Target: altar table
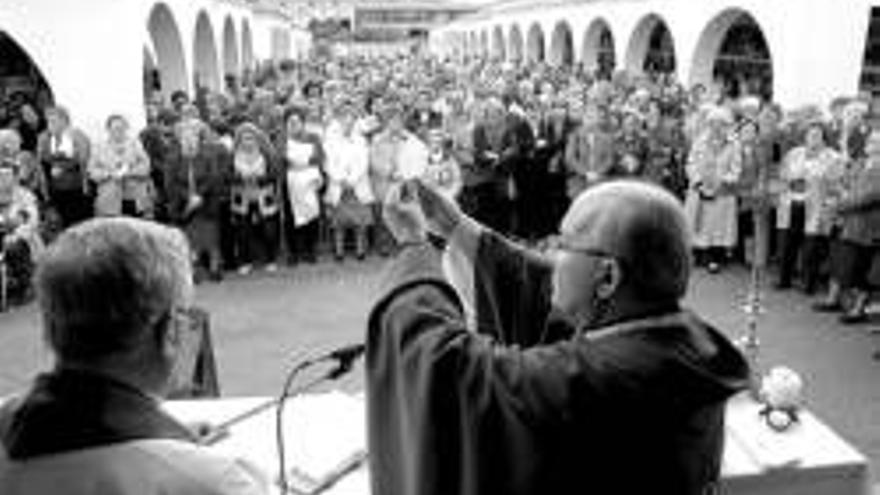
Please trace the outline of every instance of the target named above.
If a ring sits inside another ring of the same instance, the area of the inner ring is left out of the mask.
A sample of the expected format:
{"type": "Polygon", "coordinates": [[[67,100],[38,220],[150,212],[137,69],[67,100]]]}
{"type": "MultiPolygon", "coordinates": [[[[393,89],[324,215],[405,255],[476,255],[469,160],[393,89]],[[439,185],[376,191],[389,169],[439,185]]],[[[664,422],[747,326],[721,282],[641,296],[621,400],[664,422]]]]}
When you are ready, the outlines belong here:
{"type": "MultiPolygon", "coordinates": [[[[810,413],[804,410],[799,423],[785,433],[772,432],[759,417],[760,406],[744,395],[730,401],[727,414],[725,450],[720,493],[736,495],[866,495],[870,493],[870,476],[867,459],[810,413]]],[[[366,447],[364,404],[363,397],[334,393],[304,396],[288,402],[285,408],[285,431],[287,458],[298,471],[317,477],[331,470],[347,458],[366,447]]],[[[275,436],[275,407],[271,407],[227,429],[228,434],[208,447],[252,462],[276,478],[278,473],[275,436]]],[[[168,402],[165,407],[172,415],[185,422],[205,422],[219,424],[267,402],[268,398],[236,398],[215,400],[168,402]]],[[[336,495],[369,495],[368,469],[364,466],[349,474],[325,493],[336,495]]]]}

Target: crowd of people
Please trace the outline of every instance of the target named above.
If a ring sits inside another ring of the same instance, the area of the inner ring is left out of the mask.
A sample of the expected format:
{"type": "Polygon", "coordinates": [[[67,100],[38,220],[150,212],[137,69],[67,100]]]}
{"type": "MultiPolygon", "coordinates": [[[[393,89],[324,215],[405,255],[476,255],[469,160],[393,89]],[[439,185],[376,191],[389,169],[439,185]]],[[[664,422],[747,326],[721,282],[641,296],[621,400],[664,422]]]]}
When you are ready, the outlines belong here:
{"type": "Polygon", "coordinates": [[[107,117],[105,136],[85,136],[61,105],[38,110],[24,103],[0,135],[0,230],[13,293],[27,299],[32,260],[56,233],[89,217],[126,215],[158,220],[183,228],[192,243],[202,278],[221,279],[228,269],[248,274],[256,267],[275,272],[280,263],[315,263],[324,252],[341,261],[352,248],[357,258],[394,252],[395,242],[379,219],[382,201],[395,183],[421,177],[458,200],[465,212],[499,232],[538,246],[551,237],[572,200],[583,191],[611,178],[635,178],[658,184],[680,198],[687,211],[697,263],[715,274],[732,261],[775,266],[780,290],[797,284],[807,294],[830,288],[816,309],[844,311],[844,321],[863,321],[869,299],[874,242],[880,235],[865,203],[880,191],[873,164],[880,155],[880,142],[870,139],[869,100],[859,96],[837,98],[827,107],[784,109],[762,97],[748,94],[747,83],[736,95],[724,84],[686,88],[667,75],[592,74],[580,67],[515,66],[487,60],[454,61],[416,55],[378,60],[353,57],[292,62],[261,70],[221,94],[200,89],[193,97],[179,91],[165,101],[158,94],[147,101],[148,122],[138,134],[121,114],[107,117]]]}

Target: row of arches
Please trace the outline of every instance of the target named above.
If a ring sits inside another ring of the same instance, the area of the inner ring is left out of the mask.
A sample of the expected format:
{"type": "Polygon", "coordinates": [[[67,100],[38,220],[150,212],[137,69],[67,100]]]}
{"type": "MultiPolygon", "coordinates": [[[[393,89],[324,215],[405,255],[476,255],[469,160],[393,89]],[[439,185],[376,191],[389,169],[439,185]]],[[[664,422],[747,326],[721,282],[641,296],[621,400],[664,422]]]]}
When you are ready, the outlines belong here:
{"type": "Polygon", "coordinates": [[[171,8],[167,4],[159,2],[153,7],[147,20],[148,43],[144,47],[145,92],[158,92],[166,96],[178,90],[186,91],[191,87],[203,87],[213,91],[218,91],[239,78],[245,72],[253,67],[254,61],[253,38],[250,25],[246,19],[238,26],[231,16],[225,17],[221,39],[217,37],[210,17],[204,9],[198,13],[191,47],[192,73],[187,69],[186,43],[171,8]],[[222,44],[222,53],[217,44],[218,38],[222,44]]]}
{"type": "MultiPolygon", "coordinates": [[[[575,54],[575,33],[567,20],[558,21],[551,33],[548,45],[542,26],[535,21],[524,34],[519,24],[514,24],[507,30],[499,24],[492,29],[491,41],[486,30],[480,32],[472,31],[462,39],[465,53],[508,61],[516,64],[546,62],[554,66],[564,66],[580,62],[587,69],[608,74],[618,67],[651,73],[677,73],[679,62],[674,37],[668,25],[659,14],[649,13],[638,22],[622,53],[609,23],[601,18],[596,19],[585,29],[580,41],[580,60],[575,54]]],[[[714,79],[739,78],[731,83],[736,91],[746,84],[767,86],[750,90],[767,91],[772,87],[772,56],[761,26],[749,12],[735,7],[720,13],[704,28],[692,60],[691,82],[706,82],[714,79]]]]}

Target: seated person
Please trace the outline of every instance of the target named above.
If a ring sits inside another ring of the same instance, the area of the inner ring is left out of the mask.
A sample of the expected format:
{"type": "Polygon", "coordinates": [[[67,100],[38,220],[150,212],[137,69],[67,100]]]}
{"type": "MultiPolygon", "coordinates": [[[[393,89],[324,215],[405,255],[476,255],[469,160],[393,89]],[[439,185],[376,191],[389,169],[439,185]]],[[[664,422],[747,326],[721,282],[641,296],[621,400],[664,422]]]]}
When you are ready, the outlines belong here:
{"type": "Polygon", "coordinates": [[[463,215],[453,201],[419,183],[391,195],[385,211],[386,223],[404,248],[389,270],[387,285],[368,320],[367,369],[368,438],[373,493],[388,495],[566,494],[585,493],[698,495],[717,491],[723,450],[725,400],[748,386],[749,370],[743,355],[717,330],[679,304],[688,287],[691,263],[687,224],[678,200],[657,186],[628,180],[599,184],[579,195],[562,222],[560,244],[552,260],[521,248],[463,215]],[[438,255],[426,241],[426,227],[448,241],[449,267],[467,266],[454,277],[463,289],[457,292],[445,279],[438,255]],[[473,326],[466,323],[465,307],[476,310],[473,326]]]}
{"type": "Polygon", "coordinates": [[[39,234],[40,218],[36,196],[20,183],[20,167],[14,162],[0,160],[0,263],[4,264],[6,270],[5,281],[8,298],[15,303],[25,302],[31,294],[31,276],[35,258],[42,250],[42,241],[39,234]]]}
{"type": "Polygon", "coordinates": [[[196,434],[161,411],[160,400],[191,372],[194,355],[190,318],[193,295],[192,269],[187,242],[181,232],[142,220],[117,218],[86,221],[68,230],[49,246],[37,269],[35,283],[47,341],[55,356],[54,370],[37,377],[29,392],[0,406],[0,492],[4,495],[49,494],[224,495],[269,493],[264,477],[240,462],[220,456],[196,444],[196,434]]]}

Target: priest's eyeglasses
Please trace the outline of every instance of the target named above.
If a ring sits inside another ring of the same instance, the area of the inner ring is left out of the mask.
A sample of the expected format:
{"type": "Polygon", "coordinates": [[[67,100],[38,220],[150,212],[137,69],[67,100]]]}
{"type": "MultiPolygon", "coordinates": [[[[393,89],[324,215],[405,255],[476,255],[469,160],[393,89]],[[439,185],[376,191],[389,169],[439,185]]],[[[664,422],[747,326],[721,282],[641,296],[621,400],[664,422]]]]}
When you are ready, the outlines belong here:
{"type": "Polygon", "coordinates": [[[619,256],[602,249],[588,246],[580,245],[572,239],[561,236],[551,241],[549,253],[555,261],[561,252],[565,252],[581,254],[591,257],[603,259],[611,259],[616,261],[622,266],[626,266],[626,262],[619,256]]]}

